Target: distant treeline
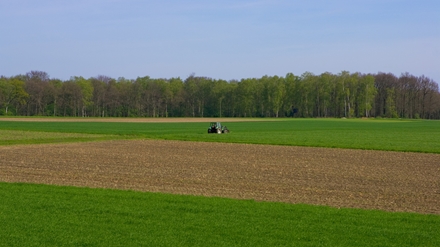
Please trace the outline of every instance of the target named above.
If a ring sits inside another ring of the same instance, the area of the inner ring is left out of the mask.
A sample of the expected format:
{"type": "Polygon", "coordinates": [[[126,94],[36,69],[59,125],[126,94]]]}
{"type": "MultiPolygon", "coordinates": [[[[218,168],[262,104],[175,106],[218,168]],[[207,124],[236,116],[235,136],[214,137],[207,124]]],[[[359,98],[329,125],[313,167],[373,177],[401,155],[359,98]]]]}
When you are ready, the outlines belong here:
{"type": "Polygon", "coordinates": [[[191,75],[187,78],[155,79],[147,76],[134,79],[120,78],[116,79],[105,76],[99,76],[86,79],[82,77],[72,77],[68,80],[51,79],[46,72],[32,71],[25,74],[11,77],[0,76],[0,115],[31,116],[115,117],[339,117],[372,117],[440,119],[440,96],[438,84],[428,77],[422,76],[414,76],[408,73],[402,74],[398,77],[390,73],[367,74],[343,72],[338,74],[326,73],[317,75],[307,72],[299,76],[289,73],[284,77],[272,76],[226,81],[191,75]]]}

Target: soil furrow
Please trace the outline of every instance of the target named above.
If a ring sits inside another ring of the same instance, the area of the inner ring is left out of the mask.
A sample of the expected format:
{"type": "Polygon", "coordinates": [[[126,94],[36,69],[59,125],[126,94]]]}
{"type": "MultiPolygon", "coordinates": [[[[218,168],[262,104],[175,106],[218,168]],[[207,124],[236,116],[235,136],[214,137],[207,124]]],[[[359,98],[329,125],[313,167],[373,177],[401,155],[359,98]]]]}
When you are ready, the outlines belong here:
{"type": "Polygon", "coordinates": [[[30,145],[24,145],[0,147],[0,181],[38,183],[137,190],[144,191],[224,197],[311,204],[408,212],[440,214],[440,154],[433,154],[337,149],[238,144],[142,140],[125,140],[85,143],[30,145]]]}

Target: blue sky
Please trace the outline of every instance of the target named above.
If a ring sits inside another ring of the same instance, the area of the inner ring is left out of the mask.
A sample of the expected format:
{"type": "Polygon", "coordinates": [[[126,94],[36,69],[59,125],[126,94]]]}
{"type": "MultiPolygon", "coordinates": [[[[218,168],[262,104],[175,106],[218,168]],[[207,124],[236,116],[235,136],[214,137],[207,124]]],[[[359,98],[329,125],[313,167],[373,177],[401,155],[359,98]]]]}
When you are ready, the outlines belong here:
{"type": "Polygon", "coordinates": [[[299,75],[307,71],[317,74],[325,72],[338,73],[344,70],[365,73],[390,72],[398,76],[405,71],[417,76],[426,75],[440,84],[440,1],[435,0],[350,0],[317,1],[275,0],[213,1],[191,0],[184,1],[164,0],[160,1],[122,0],[0,0],[0,75],[11,76],[35,70],[45,71],[53,78],[66,80],[73,76],[82,76],[86,78],[102,75],[132,79],[145,76],[156,78],[187,77],[191,74],[226,80],[257,77],[272,75],[284,76],[289,72],[299,75]]]}

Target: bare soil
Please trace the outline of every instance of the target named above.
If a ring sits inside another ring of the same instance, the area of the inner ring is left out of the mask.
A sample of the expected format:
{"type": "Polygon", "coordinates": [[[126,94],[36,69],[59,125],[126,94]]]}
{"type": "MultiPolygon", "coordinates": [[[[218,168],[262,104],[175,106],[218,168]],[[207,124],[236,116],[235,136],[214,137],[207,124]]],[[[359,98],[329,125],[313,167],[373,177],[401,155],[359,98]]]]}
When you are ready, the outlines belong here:
{"type": "Polygon", "coordinates": [[[20,182],[121,189],[182,194],[224,197],[293,203],[300,203],[393,211],[440,214],[440,154],[432,154],[316,148],[258,145],[145,140],[144,140],[126,140],[84,143],[4,146],[0,147],[0,181],[9,182],[20,182]]]}

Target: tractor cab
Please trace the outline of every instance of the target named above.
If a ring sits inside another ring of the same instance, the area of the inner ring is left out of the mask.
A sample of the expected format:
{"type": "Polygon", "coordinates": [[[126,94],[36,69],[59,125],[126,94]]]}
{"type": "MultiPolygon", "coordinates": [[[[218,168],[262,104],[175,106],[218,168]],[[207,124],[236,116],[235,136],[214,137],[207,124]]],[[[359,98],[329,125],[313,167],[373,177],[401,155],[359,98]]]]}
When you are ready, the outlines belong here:
{"type": "Polygon", "coordinates": [[[208,129],[208,133],[215,133],[219,134],[224,133],[229,133],[229,131],[226,126],[221,126],[223,125],[219,122],[211,122],[209,127],[208,129]]]}

